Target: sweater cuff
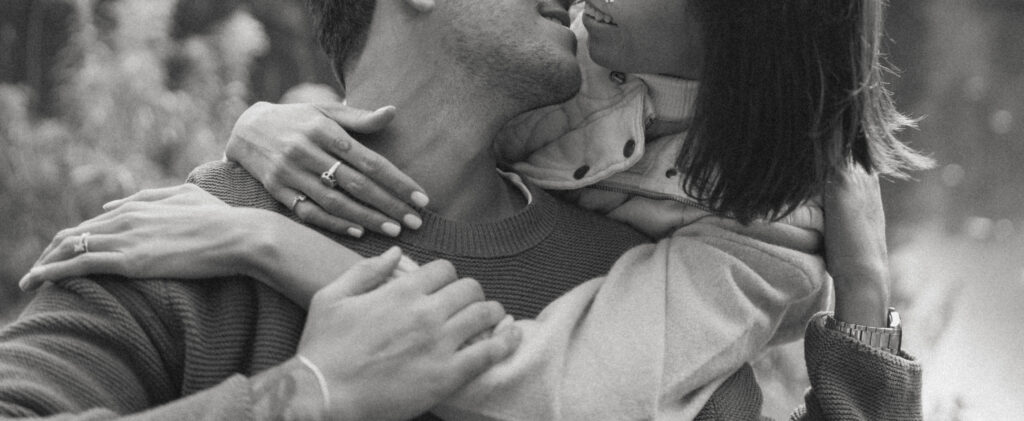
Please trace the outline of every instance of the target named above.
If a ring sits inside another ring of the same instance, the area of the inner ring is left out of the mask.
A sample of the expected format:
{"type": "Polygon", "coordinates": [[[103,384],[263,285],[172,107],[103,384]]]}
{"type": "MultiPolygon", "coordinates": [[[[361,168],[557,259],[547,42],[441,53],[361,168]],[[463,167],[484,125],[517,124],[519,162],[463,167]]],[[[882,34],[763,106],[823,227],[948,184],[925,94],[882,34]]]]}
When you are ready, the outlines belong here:
{"type": "Polygon", "coordinates": [[[850,417],[857,419],[921,419],[921,365],[915,358],[903,351],[897,356],[885,350],[864,344],[838,331],[827,329],[824,324],[826,313],[818,313],[808,325],[805,340],[805,357],[812,388],[813,399],[817,405],[810,405],[809,410],[820,409],[826,419],[850,417]]]}

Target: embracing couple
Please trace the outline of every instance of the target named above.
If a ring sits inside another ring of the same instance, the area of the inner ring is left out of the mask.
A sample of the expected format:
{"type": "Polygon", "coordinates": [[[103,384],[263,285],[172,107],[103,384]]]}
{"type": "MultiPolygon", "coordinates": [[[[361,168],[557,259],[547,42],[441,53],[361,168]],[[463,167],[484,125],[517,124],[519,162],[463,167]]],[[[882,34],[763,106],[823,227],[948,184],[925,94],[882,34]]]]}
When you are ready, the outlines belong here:
{"type": "Polygon", "coordinates": [[[447,419],[758,419],[762,397],[749,363],[768,347],[804,336],[812,388],[796,416],[808,419],[920,419],[920,367],[900,349],[899,317],[889,308],[883,217],[876,176],[921,168],[928,163],[892,137],[904,122],[878,80],[882,1],[593,0],[573,7],[568,0],[309,0],[319,37],[345,87],[346,104],[255,105],[239,119],[227,150],[230,161],[207,164],[194,171],[185,186],[143,192],[105,206],[107,213],[59,234],[21,284],[40,291],[18,320],[0,332],[0,416],[80,419],[406,419],[418,416],[447,419]]]}

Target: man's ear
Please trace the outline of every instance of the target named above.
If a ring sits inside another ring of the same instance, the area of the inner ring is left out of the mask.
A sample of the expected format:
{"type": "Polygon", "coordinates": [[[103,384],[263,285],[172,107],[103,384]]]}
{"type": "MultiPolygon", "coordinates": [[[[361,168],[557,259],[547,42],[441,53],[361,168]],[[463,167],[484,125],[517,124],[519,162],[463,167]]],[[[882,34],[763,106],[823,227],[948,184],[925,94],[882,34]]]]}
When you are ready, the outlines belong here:
{"type": "Polygon", "coordinates": [[[429,13],[434,9],[435,5],[435,0],[403,0],[405,3],[417,11],[421,13],[429,13]]]}

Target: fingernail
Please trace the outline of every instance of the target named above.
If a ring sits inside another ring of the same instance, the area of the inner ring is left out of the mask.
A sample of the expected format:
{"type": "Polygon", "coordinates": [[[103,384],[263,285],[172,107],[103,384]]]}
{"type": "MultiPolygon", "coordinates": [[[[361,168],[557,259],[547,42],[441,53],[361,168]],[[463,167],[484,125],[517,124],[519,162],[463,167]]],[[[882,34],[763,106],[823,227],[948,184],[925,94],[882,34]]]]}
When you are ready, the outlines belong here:
{"type": "Polygon", "coordinates": [[[119,203],[122,201],[120,200],[113,200],[102,205],[102,209],[106,211],[107,210],[109,210],[114,207],[119,203]]]}
{"type": "Polygon", "coordinates": [[[426,207],[429,203],[429,198],[424,192],[416,191],[411,194],[411,199],[416,206],[421,207],[426,207]]]}
{"type": "Polygon", "coordinates": [[[24,291],[28,291],[35,283],[36,285],[35,278],[39,271],[39,266],[33,268],[24,276],[23,276],[19,282],[19,288],[24,291]]]}
{"type": "Polygon", "coordinates": [[[417,229],[421,227],[423,223],[422,218],[412,214],[408,214],[402,219],[406,226],[412,229],[417,229]]]}
{"type": "Polygon", "coordinates": [[[386,112],[394,111],[396,106],[390,105],[387,106],[385,106],[378,109],[373,113],[378,114],[380,114],[386,112]]]}
{"type": "Polygon", "coordinates": [[[19,282],[19,288],[23,291],[27,291],[29,284],[30,280],[30,276],[31,275],[27,274],[21,278],[19,282]]]}
{"type": "Polygon", "coordinates": [[[364,235],[364,231],[362,228],[356,227],[352,227],[347,229],[347,233],[352,237],[356,238],[360,238],[364,235]]]}
{"type": "Polygon", "coordinates": [[[398,224],[391,222],[387,222],[382,224],[381,228],[384,233],[392,237],[396,237],[401,233],[401,228],[398,224]]]}

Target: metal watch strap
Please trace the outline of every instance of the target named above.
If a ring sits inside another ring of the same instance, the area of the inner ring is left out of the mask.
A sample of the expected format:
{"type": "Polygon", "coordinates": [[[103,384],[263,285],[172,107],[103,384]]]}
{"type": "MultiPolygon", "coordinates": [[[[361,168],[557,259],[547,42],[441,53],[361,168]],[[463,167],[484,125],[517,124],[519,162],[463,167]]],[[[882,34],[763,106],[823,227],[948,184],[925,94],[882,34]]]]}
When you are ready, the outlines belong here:
{"type": "Polygon", "coordinates": [[[888,312],[888,328],[872,327],[849,323],[837,320],[830,316],[825,318],[825,327],[829,329],[841,332],[865,344],[870,346],[884,349],[898,356],[900,351],[902,332],[899,315],[894,308],[890,308],[888,312]]]}

